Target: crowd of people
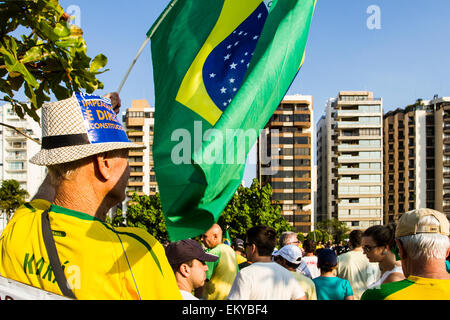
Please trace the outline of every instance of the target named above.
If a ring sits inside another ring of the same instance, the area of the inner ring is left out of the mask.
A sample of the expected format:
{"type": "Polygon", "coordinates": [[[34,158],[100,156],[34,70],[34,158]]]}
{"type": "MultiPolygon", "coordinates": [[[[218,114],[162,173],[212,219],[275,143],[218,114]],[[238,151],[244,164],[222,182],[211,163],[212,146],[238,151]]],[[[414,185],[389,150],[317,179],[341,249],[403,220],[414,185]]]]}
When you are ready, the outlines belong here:
{"type": "MultiPolygon", "coordinates": [[[[193,288],[197,290],[197,296],[191,295],[193,299],[211,299],[214,290],[214,296],[230,300],[382,300],[399,299],[404,300],[441,299],[450,300],[450,274],[448,258],[450,253],[449,222],[445,215],[437,211],[429,209],[418,209],[403,214],[398,223],[398,227],[394,224],[373,226],[365,230],[354,230],[350,232],[347,244],[340,242],[334,245],[330,241],[323,245],[308,238],[301,243],[294,232],[283,232],[278,240],[276,230],[267,226],[258,226],[250,228],[245,235],[245,240],[235,239],[232,244],[232,248],[235,252],[235,258],[230,260],[231,252],[229,246],[221,243],[222,229],[216,224],[202,236],[203,249],[217,257],[216,261],[211,262],[198,258],[204,271],[203,285],[193,288]],[[215,243],[208,241],[211,233],[215,234],[215,243]],[[208,288],[208,294],[201,294],[203,288],[208,288]],[[215,284],[220,278],[220,285],[215,284]],[[226,280],[223,273],[227,273],[226,280]],[[207,285],[211,281],[214,285],[207,285]]],[[[182,242],[169,244],[166,250],[170,265],[172,248],[179,246],[182,242]]],[[[200,248],[200,244],[190,240],[195,246],[200,248]]],[[[173,271],[180,272],[178,264],[173,271]]],[[[205,252],[199,250],[199,255],[205,252]]],[[[191,264],[191,260],[185,262],[191,264]]]]}
{"type": "MultiPolygon", "coordinates": [[[[329,242],[324,245],[307,239],[301,244],[295,232],[284,232],[278,239],[276,230],[268,226],[255,226],[247,230],[244,239],[234,239],[231,247],[223,243],[222,229],[216,223],[201,236],[201,243],[191,239],[170,243],[164,246],[143,229],[128,227],[115,228],[105,222],[108,211],[124,200],[130,169],[127,159],[129,150],[141,147],[127,140],[125,131],[119,130],[111,137],[100,130],[89,132],[90,113],[83,109],[82,96],[74,94],[71,98],[45,105],[42,109],[42,150],[31,159],[34,164],[48,167],[48,175],[32,200],[17,210],[0,237],[0,276],[71,298],[87,300],[122,299],[165,300],[193,299],[216,300],[317,300],[450,299],[450,279],[448,257],[450,252],[449,221],[443,213],[429,209],[419,209],[404,213],[396,225],[375,226],[363,231],[355,230],[350,233],[348,244],[339,243],[334,246],[329,242]]],[[[117,94],[109,95],[112,111],[119,113],[120,99],[117,94]]],[[[102,97],[88,97],[99,100],[97,105],[103,105],[102,97]]]]}

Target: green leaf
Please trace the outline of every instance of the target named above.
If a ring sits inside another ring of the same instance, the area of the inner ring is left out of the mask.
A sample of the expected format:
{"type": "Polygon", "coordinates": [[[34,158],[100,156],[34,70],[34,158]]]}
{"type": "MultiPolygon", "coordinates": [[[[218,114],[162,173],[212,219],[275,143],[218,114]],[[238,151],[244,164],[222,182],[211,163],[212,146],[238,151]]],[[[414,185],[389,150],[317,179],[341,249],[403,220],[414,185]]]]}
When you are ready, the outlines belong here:
{"type": "Polygon", "coordinates": [[[24,78],[19,73],[19,76],[15,77],[8,77],[7,82],[9,86],[12,90],[17,91],[21,88],[24,82],[24,78]]]}
{"type": "Polygon", "coordinates": [[[33,47],[26,52],[24,56],[21,60],[21,63],[26,64],[26,63],[39,61],[41,60],[43,56],[43,52],[42,47],[34,46],[36,47],[33,47]]]}
{"type": "Polygon", "coordinates": [[[13,54],[12,54],[4,48],[0,46],[0,51],[4,56],[5,63],[6,67],[10,74],[16,72],[22,74],[24,78],[24,80],[32,86],[36,88],[40,85],[38,83],[32,74],[28,71],[26,67],[15,58],[13,54]]]}
{"type": "Polygon", "coordinates": [[[35,93],[33,89],[29,83],[27,83],[25,87],[25,93],[26,95],[30,100],[33,106],[38,107],[36,94],[35,93]]]}
{"type": "Polygon", "coordinates": [[[98,54],[93,60],[89,69],[90,72],[96,72],[100,69],[106,66],[108,60],[106,56],[102,54],[98,54]]]}
{"type": "Polygon", "coordinates": [[[41,20],[38,25],[38,28],[39,30],[45,37],[46,38],[53,42],[57,41],[60,38],[54,33],[54,29],[47,23],[43,20],[41,20]]]}
{"type": "Polygon", "coordinates": [[[59,22],[61,23],[57,23],[56,27],[53,30],[54,34],[58,36],[60,38],[69,36],[71,34],[69,26],[68,27],[67,23],[63,23],[59,22]]]}

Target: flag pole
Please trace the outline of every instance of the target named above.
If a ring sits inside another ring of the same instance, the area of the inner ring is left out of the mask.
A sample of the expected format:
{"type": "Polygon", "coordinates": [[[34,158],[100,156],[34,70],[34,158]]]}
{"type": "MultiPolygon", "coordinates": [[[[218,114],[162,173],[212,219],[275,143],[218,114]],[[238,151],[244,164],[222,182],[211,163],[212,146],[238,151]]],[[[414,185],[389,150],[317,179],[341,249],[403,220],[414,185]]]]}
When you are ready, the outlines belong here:
{"type": "Polygon", "coordinates": [[[173,7],[178,1],[179,0],[172,0],[161,15],[156,22],[150,29],[147,33],[146,36],[147,36],[144,42],[141,46],[131,64],[117,91],[119,94],[123,87],[130,73],[138,59],[154,34],[164,19],[173,7]]]}
{"type": "Polygon", "coordinates": [[[137,61],[139,57],[142,53],[144,49],[150,40],[150,39],[151,38],[147,37],[144,42],[141,46],[136,56],[133,60],[128,70],[119,87],[117,91],[117,93],[120,93],[132,69],[137,61]]]}

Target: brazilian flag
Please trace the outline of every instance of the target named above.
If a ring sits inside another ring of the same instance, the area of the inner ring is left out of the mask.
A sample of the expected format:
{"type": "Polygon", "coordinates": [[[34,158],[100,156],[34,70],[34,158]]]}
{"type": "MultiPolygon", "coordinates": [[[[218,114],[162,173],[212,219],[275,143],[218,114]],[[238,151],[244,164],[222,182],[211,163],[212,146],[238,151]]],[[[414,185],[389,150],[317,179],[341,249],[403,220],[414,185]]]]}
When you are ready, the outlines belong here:
{"type": "Polygon", "coordinates": [[[155,93],[155,118],[153,151],[154,167],[167,228],[172,241],[194,237],[203,233],[215,223],[242,181],[247,155],[264,127],[285,95],[303,63],[305,48],[316,0],[173,0],[150,30],[155,93]]]}
{"type": "Polygon", "coordinates": [[[223,243],[227,245],[231,246],[231,238],[229,234],[228,229],[226,229],[225,234],[225,236],[223,240],[223,243]]]}

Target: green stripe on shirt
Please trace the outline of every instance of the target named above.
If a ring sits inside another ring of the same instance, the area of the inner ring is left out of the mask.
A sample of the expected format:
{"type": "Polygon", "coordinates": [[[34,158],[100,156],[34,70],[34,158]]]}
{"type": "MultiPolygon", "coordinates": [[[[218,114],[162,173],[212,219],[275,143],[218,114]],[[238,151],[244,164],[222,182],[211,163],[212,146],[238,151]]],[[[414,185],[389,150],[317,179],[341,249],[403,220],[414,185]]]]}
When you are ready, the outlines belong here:
{"type": "Polygon", "coordinates": [[[389,296],[400,291],[405,289],[414,284],[412,280],[405,279],[405,280],[383,284],[379,288],[375,288],[371,289],[365,291],[360,300],[385,300],[389,296]]]}

